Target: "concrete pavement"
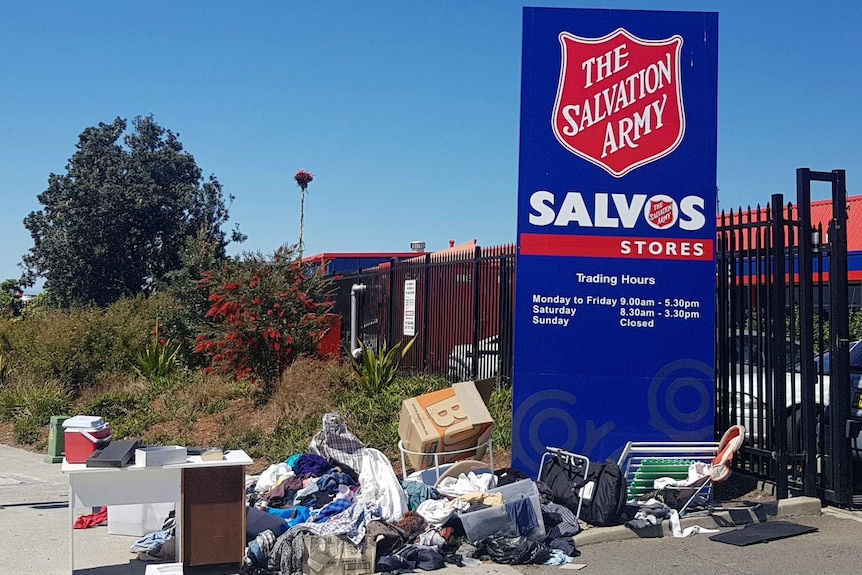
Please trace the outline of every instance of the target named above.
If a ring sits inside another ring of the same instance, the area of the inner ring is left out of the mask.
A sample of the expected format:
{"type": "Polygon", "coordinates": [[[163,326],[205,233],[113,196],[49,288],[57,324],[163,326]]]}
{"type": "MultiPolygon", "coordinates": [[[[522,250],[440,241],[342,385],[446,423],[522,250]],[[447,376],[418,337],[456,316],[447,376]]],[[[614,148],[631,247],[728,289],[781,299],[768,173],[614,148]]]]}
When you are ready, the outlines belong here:
{"type": "MultiPolygon", "coordinates": [[[[759,520],[789,520],[818,527],[817,533],[741,548],[711,541],[703,534],[676,540],[666,528],[662,539],[639,539],[634,532],[624,527],[591,528],[576,536],[575,541],[581,555],[575,563],[585,565],[584,573],[668,573],[667,567],[674,566],[671,571],[692,575],[711,573],[858,573],[859,546],[862,541],[862,517],[857,513],[831,509],[822,514],[819,499],[795,498],[761,507],[759,520]]],[[[68,478],[61,473],[59,464],[44,463],[41,455],[0,444],[0,573],[51,575],[69,573],[69,541],[68,478]]],[[[138,537],[108,535],[106,526],[74,531],[76,573],[90,575],[144,575],[147,564],[139,561],[128,549],[138,537]]],[[[464,568],[450,567],[442,571],[470,571],[474,575],[504,575],[533,574],[561,568],[544,566],[509,566],[485,562],[477,567],[464,568]]],[[[682,527],[694,524],[726,530],[749,520],[737,513],[735,517],[724,515],[684,518],[682,527]]]]}
{"type": "MultiPolygon", "coordinates": [[[[51,575],[69,573],[69,537],[71,518],[68,506],[69,491],[67,478],[60,470],[60,465],[44,463],[42,455],[6,446],[0,444],[0,534],[0,572],[6,573],[51,575]]],[[[139,537],[108,536],[106,527],[75,531],[76,573],[95,575],[135,575],[144,573],[145,567],[128,549],[139,537]]],[[[79,509],[79,515],[88,514],[88,509],[79,509]]]]}

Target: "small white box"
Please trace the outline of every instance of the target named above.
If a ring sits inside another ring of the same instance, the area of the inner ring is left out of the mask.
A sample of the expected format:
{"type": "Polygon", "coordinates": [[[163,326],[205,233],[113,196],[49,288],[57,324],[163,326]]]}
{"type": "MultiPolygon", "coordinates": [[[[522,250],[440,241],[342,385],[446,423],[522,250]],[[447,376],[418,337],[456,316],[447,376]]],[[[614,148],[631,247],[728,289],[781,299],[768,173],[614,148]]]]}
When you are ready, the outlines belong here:
{"type": "Polygon", "coordinates": [[[149,533],[161,531],[165,521],[171,512],[175,510],[175,503],[157,503],[155,504],[142,504],[114,505],[108,506],[108,533],[114,535],[144,536],[149,533]]]}
{"type": "Polygon", "coordinates": [[[146,566],[145,575],[183,575],[183,567],[182,563],[172,563],[170,564],[150,564],[146,566]]]}
{"type": "Polygon", "coordinates": [[[148,466],[153,467],[181,463],[185,463],[187,459],[187,448],[182,446],[172,446],[152,446],[136,449],[135,454],[135,465],[148,466]]]}

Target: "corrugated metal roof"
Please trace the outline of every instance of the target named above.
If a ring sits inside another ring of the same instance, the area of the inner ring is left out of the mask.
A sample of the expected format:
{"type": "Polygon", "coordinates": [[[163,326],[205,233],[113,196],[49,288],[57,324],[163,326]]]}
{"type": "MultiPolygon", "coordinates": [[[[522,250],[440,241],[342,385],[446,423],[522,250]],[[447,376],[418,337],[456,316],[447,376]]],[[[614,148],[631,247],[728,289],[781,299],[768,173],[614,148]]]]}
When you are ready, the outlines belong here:
{"type": "MultiPolygon", "coordinates": [[[[848,221],[847,228],[847,252],[862,251],[862,196],[852,196],[847,198],[848,221]],[[857,212],[858,216],[853,218],[857,212]]],[[[825,233],[828,229],[829,222],[832,218],[832,210],[833,206],[831,200],[824,200],[820,201],[812,202],[811,207],[812,225],[822,224],[825,233]]]]}

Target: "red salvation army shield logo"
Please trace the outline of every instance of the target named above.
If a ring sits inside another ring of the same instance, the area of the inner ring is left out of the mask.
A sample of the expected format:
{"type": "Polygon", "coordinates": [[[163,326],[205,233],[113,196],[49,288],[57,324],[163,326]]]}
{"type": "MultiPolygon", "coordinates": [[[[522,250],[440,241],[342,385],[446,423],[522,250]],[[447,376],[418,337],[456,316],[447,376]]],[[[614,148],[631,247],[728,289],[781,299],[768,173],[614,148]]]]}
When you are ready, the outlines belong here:
{"type": "Polygon", "coordinates": [[[561,70],[552,120],[553,131],[558,141],[572,153],[603,168],[612,175],[619,178],[639,167],[668,155],[678,147],[684,136],[685,122],[680,69],[680,56],[683,40],[679,34],[663,40],[646,40],[635,37],[622,27],[602,38],[582,38],[563,31],[559,36],[562,49],[561,70]]]}
{"type": "Polygon", "coordinates": [[[678,218],[676,202],[671,197],[662,195],[652,197],[644,210],[648,224],[656,229],[665,229],[669,228],[675,224],[678,218]]]}

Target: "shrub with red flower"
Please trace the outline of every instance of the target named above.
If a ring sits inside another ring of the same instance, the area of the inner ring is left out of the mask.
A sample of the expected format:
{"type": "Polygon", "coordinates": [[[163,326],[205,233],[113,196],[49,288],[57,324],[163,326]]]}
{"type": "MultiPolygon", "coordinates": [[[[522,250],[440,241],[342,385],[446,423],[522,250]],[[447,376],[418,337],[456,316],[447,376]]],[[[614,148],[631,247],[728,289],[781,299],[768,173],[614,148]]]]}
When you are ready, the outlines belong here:
{"type": "Polygon", "coordinates": [[[208,292],[209,308],[205,315],[209,323],[207,332],[197,336],[195,351],[209,357],[209,372],[232,374],[239,379],[249,378],[272,382],[277,380],[283,371],[298,355],[315,352],[319,341],[325,333],[325,314],[333,307],[327,292],[331,281],[321,274],[309,272],[295,256],[293,249],[280,248],[272,257],[249,255],[226,266],[222,270],[205,273],[199,283],[199,289],[208,292]]]}

